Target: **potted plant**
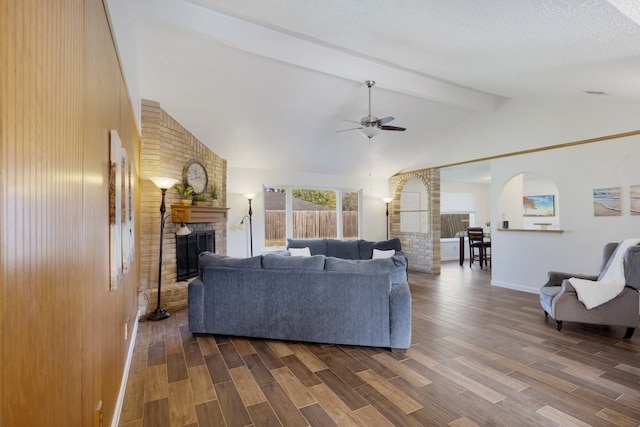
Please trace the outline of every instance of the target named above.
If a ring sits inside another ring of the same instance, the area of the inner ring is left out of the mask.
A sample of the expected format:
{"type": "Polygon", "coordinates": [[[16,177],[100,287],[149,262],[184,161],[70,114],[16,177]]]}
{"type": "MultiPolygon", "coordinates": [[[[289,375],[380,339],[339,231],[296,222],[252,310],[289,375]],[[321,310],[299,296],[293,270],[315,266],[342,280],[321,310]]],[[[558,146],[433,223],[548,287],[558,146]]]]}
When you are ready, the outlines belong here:
{"type": "Polygon", "coordinates": [[[212,198],[212,206],[215,207],[218,205],[218,188],[216,183],[214,182],[211,187],[210,194],[212,198]]]}
{"type": "Polygon", "coordinates": [[[193,201],[196,206],[205,206],[206,204],[206,198],[204,194],[197,194],[193,196],[193,201]]]}
{"type": "Polygon", "coordinates": [[[174,187],[182,197],[182,204],[185,205],[191,205],[192,201],[191,199],[193,195],[194,191],[192,187],[191,186],[179,183],[174,186],[174,187]]]}

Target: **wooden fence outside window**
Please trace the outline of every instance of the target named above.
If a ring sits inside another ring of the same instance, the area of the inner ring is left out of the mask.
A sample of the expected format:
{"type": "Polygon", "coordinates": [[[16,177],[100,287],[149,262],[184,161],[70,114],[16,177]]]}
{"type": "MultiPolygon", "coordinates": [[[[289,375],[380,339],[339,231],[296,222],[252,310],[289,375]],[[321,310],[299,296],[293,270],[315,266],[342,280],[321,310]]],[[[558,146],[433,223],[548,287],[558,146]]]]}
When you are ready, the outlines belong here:
{"type": "MultiPolygon", "coordinates": [[[[337,230],[336,211],[293,211],[293,238],[300,239],[322,238],[326,237],[331,238],[337,238],[337,230]]],[[[265,246],[286,246],[286,212],[283,210],[267,210],[265,213],[265,246]]],[[[344,239],[358,239],[358,211],[342,211],[343,225],[343,233],[342,235],[344,239]]]]}

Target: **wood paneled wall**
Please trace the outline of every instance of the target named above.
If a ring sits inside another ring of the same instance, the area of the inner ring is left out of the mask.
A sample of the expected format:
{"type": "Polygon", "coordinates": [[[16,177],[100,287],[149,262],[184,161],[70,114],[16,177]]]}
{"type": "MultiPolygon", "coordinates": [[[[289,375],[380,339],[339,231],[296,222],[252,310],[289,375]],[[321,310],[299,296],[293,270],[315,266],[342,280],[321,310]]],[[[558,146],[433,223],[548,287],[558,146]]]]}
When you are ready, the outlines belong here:
{"type": "Polygon", "coordinates": [[[139,138],[131,106],[123,80],[102,0],[0,0],[0,266],[0,327],[0,426],[42,426],[49,425],[92,426],[97,404],[102,401],[105,426],[111,424],[137,309],[138,257],[118,290],[109,291],[109,218],[108,213],[109,129],[116,129],[136,169],[135,206],[139,211],[139,138]]]}

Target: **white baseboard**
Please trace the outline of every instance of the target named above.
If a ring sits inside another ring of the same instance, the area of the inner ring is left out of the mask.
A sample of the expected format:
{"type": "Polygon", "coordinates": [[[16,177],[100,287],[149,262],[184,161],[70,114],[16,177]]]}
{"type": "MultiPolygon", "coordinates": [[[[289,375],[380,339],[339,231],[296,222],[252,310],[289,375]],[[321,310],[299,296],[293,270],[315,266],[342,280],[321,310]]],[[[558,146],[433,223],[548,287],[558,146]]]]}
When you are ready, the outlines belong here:
{"type": "Polygon", "coordinates": [[[533,288],[525,286],[509,283],[492,280],[490,285],[494,286],[511,289],[524,292],[530,293],[539,294],[539,288],[533,288]]]}
{"type": "Polygon", "coordinates": [[[120,389],[117,400],[112,420],[111,427],[118,427],[120,417],[124,400],[129,372],[131,365],[137,335],[139,320],[141,313],[139,309],[135,317],[134,326],[130,335],[129,347],[122,377],[120,389]]]}

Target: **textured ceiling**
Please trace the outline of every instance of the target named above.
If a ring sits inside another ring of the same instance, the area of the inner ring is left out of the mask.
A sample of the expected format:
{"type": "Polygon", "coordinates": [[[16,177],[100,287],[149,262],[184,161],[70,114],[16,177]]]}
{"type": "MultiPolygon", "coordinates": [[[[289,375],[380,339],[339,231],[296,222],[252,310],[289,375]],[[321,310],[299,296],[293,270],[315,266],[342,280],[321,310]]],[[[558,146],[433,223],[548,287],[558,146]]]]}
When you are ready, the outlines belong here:
{"type": "MultiPolygon", "coordinates": [[[[411,1],[357,0],[327,2],[290,0],[262,1],[192,0],[198,4],[333,46],[482,91],[507,97],[548,91],[550,72],[560,81],[554,92],[569,94],[577,88],[564,79],[577,72],[579,65],[592,66],[599,63],[605,69],[608,62],[617,67],[626,62],[638,65],[640,27],[609,2],[600,0],[482,0],[415,0],[411,1]]],[[[586,90],[581,85],[576,90],[586,90]]]]}
{"type": "Polygon", "coordinates": [[[296,0],[134,0],[140,92],[143,97],[156,101],[205,143],[229,161],[229,167],[280,170],[285,169],[311,173],[384,177],[429,163],[428,153],[441,139],[475,113],[495,110],[505,99],[541,97],[584,99],[586,91],[601,91],[620,102],[640,102],[640,10],[635,0],[507,0],[412,0],[326,1],[296,0]],[[390,124],[408,128],[406,132],[383,132],[368,142],[356,131],[335,133],[350,126],[341,119],[360,120],[367,112],[366,78],[378,81],[373,90],[372,113],[378,116],[394,115],[397,119],[390,124]]]}

